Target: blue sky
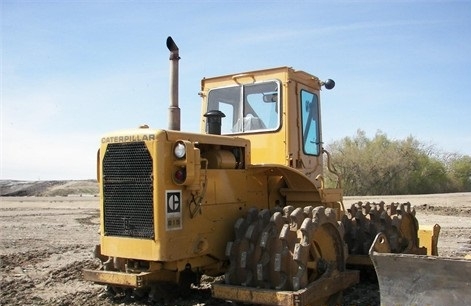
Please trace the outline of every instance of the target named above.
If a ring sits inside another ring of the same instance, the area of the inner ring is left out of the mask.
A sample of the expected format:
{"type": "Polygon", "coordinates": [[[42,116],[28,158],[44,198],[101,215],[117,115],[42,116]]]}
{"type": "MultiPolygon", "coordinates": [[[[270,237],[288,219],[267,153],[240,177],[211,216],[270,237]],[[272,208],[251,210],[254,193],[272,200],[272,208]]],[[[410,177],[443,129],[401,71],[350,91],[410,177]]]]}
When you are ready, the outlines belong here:
{"type": "Polygon", "coordinates": [[[158,1],[13,1],[1,0],[1,179],[39,180],[95,178],[96,153],[101,135],[110,131],[147,124],[154,128],[167,128],[167,110],[169,103],[169,62],[165,39],[171,34],[180,49],[180,106],[182,110],[182,131],[199,131],[200,97],[200,78],[280,66],[289,66],[312,73],[322,79],[333,78],[337,83],[333,91],[322,91],[323,131],[324,142],[328,144],[347,136],[354,136],[359,128],[372,138],[379,129],[391,139],[404,139],[411,135],[425,144],[434,146],[438,151],[471,155],[471,1],[158,1]]]}

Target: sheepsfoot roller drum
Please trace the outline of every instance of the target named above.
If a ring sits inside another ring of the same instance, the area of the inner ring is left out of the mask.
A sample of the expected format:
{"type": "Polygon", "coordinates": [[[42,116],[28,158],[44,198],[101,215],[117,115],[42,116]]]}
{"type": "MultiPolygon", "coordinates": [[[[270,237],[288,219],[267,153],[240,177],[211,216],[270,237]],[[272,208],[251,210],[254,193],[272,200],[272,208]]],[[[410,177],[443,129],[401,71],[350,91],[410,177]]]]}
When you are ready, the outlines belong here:
{"type": "Polygon", "coordinates": [[[381,305],[471,305],[471,260],[463,258],[453,258],[408,254],[392,254],[389,242],[385,235],[379,233],[375,239],[369,253],[377,274],[380,289],[381,305]]]}
{"type": "Polygon", "coordinates": [[[335,305],[341,303],[342,291],[359,281],[358,272],[345,270],[347,252],[343,237],[343,229],[336,220],[335,211],[329,208],[308,206],[303,208],[295,208],[290,205],[281,209],[272,211],[251,209],[245,218],[240,218],[235,225],[235,240],[227,244],[226,253],[230,261],[230,266],[225,276],[225,284],[213,284],[213,297],[242,302],[269,305],[335,305]]]}
{"type": "Polygon", "coordinates": [[[431,230],[427,231],[422,235],[423,230],[419,232],[419,227],[418,222],[415,216],[415,212],[410,203],[392,203],[386,206],[384,202],[376,203],[365,202],[367,203],[358,202],[351,205],[342,219],[345,229],[345,240],[349,249],[349,256],[347,260],[347,264],[358,265],[372,265],[368,253],[373,241],[378,233],[382,233],[388,239],[391,253],[400,253],[424,255],[429,254],[436,255],[436,246],[438,238],[439,229],[431,230]],[[426,240],[430,240],[427,244],[426,240]]]}

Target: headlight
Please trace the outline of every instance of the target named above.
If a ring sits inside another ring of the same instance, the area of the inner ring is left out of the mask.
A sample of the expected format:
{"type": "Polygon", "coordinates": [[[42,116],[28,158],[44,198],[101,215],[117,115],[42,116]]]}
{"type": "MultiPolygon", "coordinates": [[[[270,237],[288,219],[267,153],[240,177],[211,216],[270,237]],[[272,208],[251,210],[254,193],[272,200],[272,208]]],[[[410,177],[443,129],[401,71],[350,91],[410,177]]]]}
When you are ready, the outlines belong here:
{"type": "Polygon", "coordinates": [[[185,157],[186,153],[186,146],[181,142],[177,142],[175,145],[174,150],[174,154],[176,158],[181,159],[185,157]]]}

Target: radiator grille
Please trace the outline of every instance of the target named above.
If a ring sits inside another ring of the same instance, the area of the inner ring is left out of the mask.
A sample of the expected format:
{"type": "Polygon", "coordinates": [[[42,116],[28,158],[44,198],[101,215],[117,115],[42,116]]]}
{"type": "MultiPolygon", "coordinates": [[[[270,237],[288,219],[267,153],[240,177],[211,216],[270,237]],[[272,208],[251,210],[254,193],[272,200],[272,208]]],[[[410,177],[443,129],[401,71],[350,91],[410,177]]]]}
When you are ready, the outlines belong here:
{"type": "Polygon", "coordinates": [[[103,161],[103,175],[104,219],[104,231],[106,236],[121,236],[154,239],[153,189],[152,159],[144,142],[133,142],[131,143],[113,143],[108,145],[103,161]]]}

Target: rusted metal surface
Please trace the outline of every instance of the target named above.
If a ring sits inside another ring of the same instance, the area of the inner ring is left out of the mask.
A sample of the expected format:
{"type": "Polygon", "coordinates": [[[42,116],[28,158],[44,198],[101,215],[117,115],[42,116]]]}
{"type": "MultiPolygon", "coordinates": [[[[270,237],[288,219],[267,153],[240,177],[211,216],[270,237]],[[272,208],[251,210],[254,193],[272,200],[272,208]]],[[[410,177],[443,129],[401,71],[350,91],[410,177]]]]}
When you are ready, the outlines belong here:
{"type": "Polygon", "coordinates": [[[93,270],[85,269],[81,271],[84,279],[90,281],[103,284],[125,286],[134,288],[138,288],[143,287],[146,283],[151,273],[130,274],[114,271],[93,270]]]}
{"type": "Polygon", "coordinates": [[[174,130],[179,131],[180,129],[181,121],[179,103],[178,99],[179,99],[178,85],[179,77],[179,65],[178,63],[180,58],[179,53],[179,49],[173,39],[169,36],[167,39],[167,46],[170,52],[170,58],[169,58],[171,62],[170,67],[170,100],[171,102],[169,108],[169,121],[168,130],[174,130]]]}
{"type": "Polygon", "coordinates": [[[268,210],[250,210],[245,218],[240,218],[235,225],[235,240],[227,244],[226,253],[231,263],[225,278],[226,285],[215,285],[213,292],[214,296],[222,299],[270,305],[314,305],[335,304],[340,303],[341,291],[358,282],[358,272],[345,272],[346,252],[346,246],[343,240],[343,231],[337,221],[335,211],[330,208],[306,206],[300,207],[287,206],[272,213],[268,210]]]}
{"type": "Polygon", "coordinates": [[[323,305],[325,300],[329,297],[359,282],[359,271],[346,270],[347,271],[321,278],[311,283],[305,288],[295,291],[283,291],[267,289],[263,289],[252,287],[246,287],[223,284],[212,284],[212,293],[213,297],[234,301],[247,303],[267,305],[299,306],[312,305],[323,305]]]}
{"type": "Polygon", "coordinates": [[[175,282],[177,278],[177,274],[175,271],[163,270],[145,272],[135,273],[131,273],[116,271],[97,270],[87,269],[82,269],[82,277],[86,280],[101,284],[113,285],[132,288],[142,288],[157,282],[175,282]]]}
{"type": "Polygon", "coordinates": [[[381,300],[381,305],[471,305],[471,260],[463,258],[450,258],[433,256],[404,254],[381,253],[381,248],[388,248],[384,243],[384,237],[378,234],[370,251],[370,256],[373,262],[378,278],[381,300]]]}
{"type": "Polygon", "coordinates": [[[234,226],[235,234],[235,240],[227,244],[226,253],[231,263],[230,267],[226,274],[226,284],[235,285],[281,290],[297,290],[305,287],[310,283],[323,276],[328,270],[341,272],[345,270],[346,247],[342,239],[341,229],[336,220],[335,211],[329,208],[308,206],[303,208],[290,206],[286,206],[280,211],[261,210],[253,209],[248,212],[246,218],[240,218],[234,226]]]}
{"type": "Polygon", "coordinates": [[[359,202],[351,205],[342,219],[345,229],[345,240],[349,248],[349,254],[354,255],[368,255],[369,249],[378,233],[383,233],[388,238],[392,253],[405,253],[426,255],[427,250],[420,246],[418,235],[419,224],[415,216],[415,211],[410,203],[392,203],[387,205],[383,202],[377,203],[363,202],[359,202]]]}

